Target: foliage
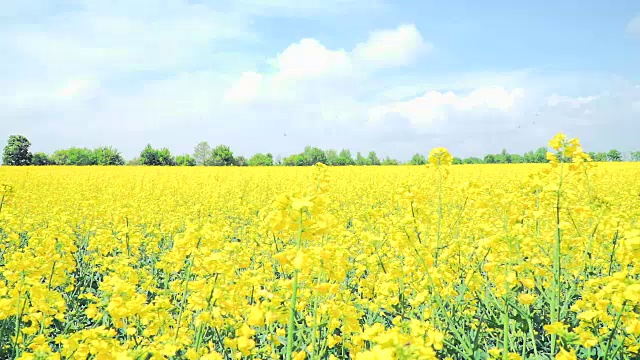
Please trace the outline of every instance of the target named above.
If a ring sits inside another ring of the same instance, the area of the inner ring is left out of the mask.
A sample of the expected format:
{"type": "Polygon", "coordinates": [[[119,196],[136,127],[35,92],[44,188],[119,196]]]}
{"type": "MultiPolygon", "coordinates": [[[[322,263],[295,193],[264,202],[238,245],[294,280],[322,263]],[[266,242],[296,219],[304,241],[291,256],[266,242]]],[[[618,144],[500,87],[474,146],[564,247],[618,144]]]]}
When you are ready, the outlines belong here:
{"type": "Polygon", "coordinates": [[[199,143],[194,149],[194,153],[193,157],[194,157],[198,166],[207,165],[210,163],[211,155],[211,148],[208,142],[204,141],[199,143]]]}
{"type": "Polygon", "coordinates": [[[381,163],[381,165],[386,166],[400,165],[400,163],[398,160],[390,158],[388,155],[381,163]]]}
{"type": "Polygon", "coordinates": [[[143,149],[140,155],[139,160],[141,165],[154,166],[173,166],[177,164],[174,158],[171,154],[169,148],[155,149],[149,144],[143,149]]]}
{"type": "Polygon", "coordinates": [[[237,156],[234,158],[233,165],[238,166],[248,166],[248,160],[243,156],[237,156]]]}
{"type": "Polygon", "coordinates": [[[422,154],[416,153],[416,155],[415,153],[410,161],[411,166],[412,165],[423,165],[427,163],[427,159],[422,154]]]}
{"type": "Polygon", "coordinates": [[[87,148],[71,147],[73,148],[57,150],[51,155],[51,159],[55,165],[75,165],[82,166],[97,165],[97,161],[96,154],[91,149],[87,148]]]}
{"type": "Polygon", "coordinates": [[[32,165],[37,166],[55,165],[54,164],[54,163],[49,157],[46,153],[40,152],[38,152],[33,154],[32,159],[32,165]]]}
{"type": "Polygon", "coordinates": [[[234,164],[234,158],[233,153],[230,148],[226,145],[219,145],[211,151],[211,155],[209,159],[209,163],[204,164],[206,165],[217,166],[230,166],[234,164]]]}
{"type": "Polygon", "coordinates": [[[7,144],[4,148],[2,160],[2,164],[9,166],[23,166],[30,165],[32,160],[32,156],[30,149],[31,144],[29,140],[25,137],[21,135],[10,135],[7,144]]]}
{"type": "Polygon", "coordinates": [[[634,151],[630,152],[630,159],[631,161],[640,162],[640,151],[634,151]]]}
{"type": "Polygon", "coordinates": [[[180,155],[176,157],[176,165],[179,166],[196,166],[197,163],[195,158],[188,154],[184,154],[186,155],[180,155]]]}
{"type": "Polygon", "coordinates": [[[93,150],[96,162],[97,165],[104,166],[120,166],[125,164],[125,161],[120,152],[116,149],[112,147],[108,146],[102,146],[104,147],[99,147],[93,150]]]}
{"type": "Polygon", "coordinates": [[[270,153],[262,154],[264,153],[257,153],[250,158],[248,162],[249,167],[250,166],[273,166],[274,162],[273,155],[270,153]]]}
{"type": "Polygon", "coordinates": [[[640,187],[639,164],[595,164],[581,149],[579,141],[560,134],[549,141],[548,164],[476,166],[450,166],[455,160],[444,147],[431,150],[427,166],[339,168],[318,165],[304,169],[260,168],[166,169],[134,168],[0,168],[0,358],[263,359],[589,359],[637,359],[640,354],[640,197],[629,192],[640,187]]]}
{"type": "Polygon", "coordinates": [[[614,149],[613,149],[608,152],[606,157],[608,161],[614,162],[618,162],[622,161],[622,155],[618,150],[614,149]]]}

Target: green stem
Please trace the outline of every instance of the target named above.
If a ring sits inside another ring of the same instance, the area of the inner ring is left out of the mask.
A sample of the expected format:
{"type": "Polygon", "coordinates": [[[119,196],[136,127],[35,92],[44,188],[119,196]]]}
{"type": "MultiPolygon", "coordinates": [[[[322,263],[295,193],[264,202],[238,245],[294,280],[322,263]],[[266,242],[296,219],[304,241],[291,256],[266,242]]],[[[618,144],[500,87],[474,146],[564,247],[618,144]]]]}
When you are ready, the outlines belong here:
{"type": "Polygon", "coordinates": [[[177,321],[175,340],[177,341],[181,324],[182,317],[186,303],[188,287],[190,280],[191,273],[193,261],[187,257],[187,261],[189,261],[186,273],[185,285],[183,291],[181,302],[180,309],[177,321]]]}
{"type": "MultiPolygon", "coordinates": [[[[296,305],[297,301],[298,279],[298,270],[294,268],[293,288],[292,292],[287,330],[287,336],[286,359],[291,360],[293,351],[293,339],[295,330],[296,305]]],[[[298,223],[297,250],[301,249],[301,239],[303,230],[302,221],[302,210],[301,208],[298,219],[298,223]]]]}

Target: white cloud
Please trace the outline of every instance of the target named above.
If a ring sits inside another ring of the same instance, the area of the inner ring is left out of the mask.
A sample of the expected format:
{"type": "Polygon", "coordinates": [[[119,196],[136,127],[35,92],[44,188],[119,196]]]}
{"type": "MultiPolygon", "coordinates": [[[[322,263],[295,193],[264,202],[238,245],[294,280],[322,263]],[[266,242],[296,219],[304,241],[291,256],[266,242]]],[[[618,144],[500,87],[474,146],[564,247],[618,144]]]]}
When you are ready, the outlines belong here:
{"type": "Polygon", "coordinates": [[[236,83],[233,84],[228,90],[224,96],[224,99],[232,103],[240,103],[240,104],[249,102],[255,99],[259,92],[263,77],[262,75],[255,72],[245,72],[236,83]]]}
{"type": "Polygon", "coordinates": [[[239,89],[246,89],[247,78],[260,75],[263,86],[260,91],[251,92],[252,96],[244,97],[244,101],[266,99],[273,101],[295,101],[308,96],[317,97],[320,91],[324,96],[333,96],[344,93],[345,89],[354,87],[356,81],[362,81],[371,75],[376,68],[404,66],[414,62],[428,46],[414,25],[402,25],[394,29],[374,31],[365,42],[357,44],[352,51],[341,49],[329,49],[315,39],[305,38],[289,46],[269,61],[273,71],[261,75],[250,72],[243,73],[229,89],[225,98],[231,101],[237,97],[239,89]]]}
{"type": "Polygon", "coordinates": [[[275,65],[279,72],[279,76],[290,79],[298,79],[311,78],[323,76],[337,76],[350,73],[352,69],[351,60],[348,54],[343,50],[330,50],[321,44],[317,40],[306,38],[297,43],[292,44],[277,56],[275,60],[275,65]]]}
{"type": "Polygon", "coordinates": [[[640,15],[637,15],[629,21],[626,27],[627,32],[632,35],[638,37],[640,37],[640,15]]]}
{"type": "Polygon", "coordinates": [[[407,65],[412,63],[417,60],[418,56],[431,50],[433,46],[425,41],[415,25],[401,25],[395,29],[391,29],[375,31],[370,34],[367,41],[357,45],[353,51],[353,58],[360,64],[373,68],[396,67],[407,65]]]}
{"type": "Polygon", "coordinates": [[[458,94],[451,92],[428,91],[421,96],[408,100],[388,103],[374,107],[370,110],[369,119],[372,123],[380,123],[390,115],[397,114],[409,120],[412,125],[423,128],[431,126],[435,123],[444,121],[450,116],[460,115],[460,113],[473,111],[480,112],[494,111],[501,112],[510,112],[517,106],[518,102],[524,95],[524,90],[519,88],[510,90],[500,87],[488,87],[486,88],[479,88],[467,94],[458,94]]]}
{"type": "Polygon", "coordinates": [[[547,98],[547,104],[550,106],[566,105],[573,109],[577,109],[582,107],[600,98],[600,96],[583,96],[575,97],[565,96],[554,94],[547,98]]]}

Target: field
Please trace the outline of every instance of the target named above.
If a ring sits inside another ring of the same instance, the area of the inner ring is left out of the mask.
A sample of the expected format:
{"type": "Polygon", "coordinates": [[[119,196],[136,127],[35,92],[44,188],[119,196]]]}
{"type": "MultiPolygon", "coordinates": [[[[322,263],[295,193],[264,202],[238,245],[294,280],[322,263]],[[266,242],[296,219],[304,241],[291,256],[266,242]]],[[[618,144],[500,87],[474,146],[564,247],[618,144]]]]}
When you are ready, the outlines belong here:
{"type": "Polygon", "coordinates": [[[640,344],[640,163],[598,164],[581,162],[581,151],[567,141],[557,149],[578,162],[531,165],[450,165],[435,152],[430,166],[266,168],[40,167],[0,167],[0,358],[191,359],[344,359],[436,359],[514,359],[637,358],[640,344]]]}

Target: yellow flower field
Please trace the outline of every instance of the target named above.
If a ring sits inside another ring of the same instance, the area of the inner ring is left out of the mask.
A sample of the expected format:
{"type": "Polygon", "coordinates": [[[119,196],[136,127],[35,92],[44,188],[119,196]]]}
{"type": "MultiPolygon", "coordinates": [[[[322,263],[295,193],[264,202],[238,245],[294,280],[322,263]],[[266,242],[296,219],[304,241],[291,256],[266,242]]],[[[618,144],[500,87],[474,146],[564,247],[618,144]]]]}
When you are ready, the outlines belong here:
{"type": "Polygon", "coordinates": [[[547,154],[552,164],[494,165],[449,165],[451,158],[444,148],[433,149],[429,166],[268,168],[38,167],[0,167],[0,358],[137,359],[185,358],[190,359],[439,359],[577,359],[628,359],[640,357],[640,163],[598,164],[588,162],[578,143],[559,136],[549,143],[557,152],[547,154]]]}

